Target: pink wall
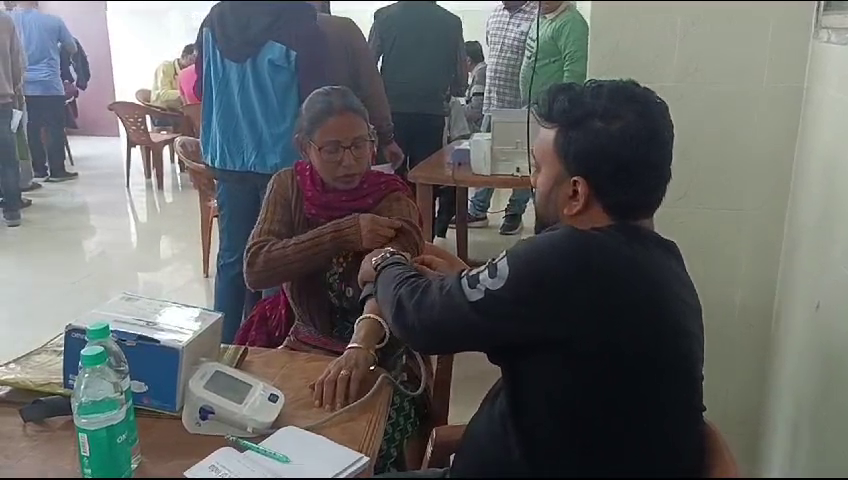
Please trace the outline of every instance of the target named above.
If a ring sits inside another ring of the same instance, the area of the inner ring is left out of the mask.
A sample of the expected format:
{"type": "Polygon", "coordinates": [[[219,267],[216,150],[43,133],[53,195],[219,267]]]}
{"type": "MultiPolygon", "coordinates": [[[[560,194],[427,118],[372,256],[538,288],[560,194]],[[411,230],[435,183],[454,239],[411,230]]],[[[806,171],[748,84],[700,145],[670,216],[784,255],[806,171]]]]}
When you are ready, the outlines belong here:
{"type": "Polygon", "coordinates": [[[74,132],[81,135],[118,136],[119,130],[116,118],[106,107],[115,100],[115,89],[109,35],[107,26],[106,1],[43,1],[39,3],[42,11],[60,16],[65,22],[71,32],[75,36],[86,51],[92,72],[92,78],[86,91],[81,92],[79,99],[80,115],[78,121],[80,129],[74,132]]]}

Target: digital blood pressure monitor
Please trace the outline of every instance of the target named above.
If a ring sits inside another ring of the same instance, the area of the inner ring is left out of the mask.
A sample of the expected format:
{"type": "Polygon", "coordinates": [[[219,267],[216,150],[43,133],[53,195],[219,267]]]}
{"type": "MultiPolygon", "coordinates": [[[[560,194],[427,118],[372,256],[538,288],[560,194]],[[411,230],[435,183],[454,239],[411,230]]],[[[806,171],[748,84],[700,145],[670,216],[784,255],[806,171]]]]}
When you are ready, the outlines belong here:
{"type": "Polygon", "coordinates": [[[202,364],[188,382],[182,417],[183,423],[188,432],[195,434],[210,435],[229,435],[245,437],[257,436],[267,432],[280,413],[284,403],[284,395],[273,386],[243,372],[219,363],[210,362],[202,364]]]}

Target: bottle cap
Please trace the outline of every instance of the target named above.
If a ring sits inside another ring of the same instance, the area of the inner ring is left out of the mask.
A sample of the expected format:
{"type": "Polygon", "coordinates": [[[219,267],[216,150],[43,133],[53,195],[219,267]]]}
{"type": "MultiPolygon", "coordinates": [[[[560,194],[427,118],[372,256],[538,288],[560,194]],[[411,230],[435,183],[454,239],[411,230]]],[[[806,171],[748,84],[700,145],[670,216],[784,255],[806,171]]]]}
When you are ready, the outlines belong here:
{"type": "Polygon", "coordinates": [[[111,335],[111,329],[108,323],[103,322],[99,322],[93,324],[88,327],[86,332],[86,336],[89,341],[94,341],[108,339],[111,335]]]}
{"type": "Polygon", "coordinates": [[[81,360],[82,366],[87,368],[96,367],[107,363],[108,359],[108,356],[105,350],[102,346],[92,346],[86,347],[81,351],[81,360]]]}

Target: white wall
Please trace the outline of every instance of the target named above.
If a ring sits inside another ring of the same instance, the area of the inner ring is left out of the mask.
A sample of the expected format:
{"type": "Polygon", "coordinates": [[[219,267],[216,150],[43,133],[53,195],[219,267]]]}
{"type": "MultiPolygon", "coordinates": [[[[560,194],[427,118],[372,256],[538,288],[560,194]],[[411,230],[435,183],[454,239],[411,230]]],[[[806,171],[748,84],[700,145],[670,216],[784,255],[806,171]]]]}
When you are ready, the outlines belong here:
{"type": "MultiPolygon", "coordinates": [[[[141,88],[151,88],[155,68],[163,61],[177,57],[184,45],[194,42],[200,24],[215,1],[181,1],[167,2],[109,1],[107,15],[112,51],[116,96],[118,100],[134,100],[134,92],[141,88]]],[[[488,51],[485,45],[485,24],[489,14],[499,2],[495,1],[443,1],[437,3],[462,18],[465,40],[479,40],[484,46],[484,53],[488,51]]],[[[331,6],[334,15],[349,17],[356,22],[367,38],[373,20],[373,14],[378,8],[395,2],[387,1],[332,1],[331,6]]]]}
{"type": "Polygon", "coordinates": [[[773,402],[766,458],[767,474],[774,476],[829,477],[848,475],[848,414],[848,239],[848,89],[848,47],[813,42],[788,214],[779,286],[776,323],[778,367],[771,395],[773,402]]]}
{"type": "Polygon", "coordinates": [[[589,77],[631,77],[652,87],[669,103],[676,128],[674,176],[664,208],[660,212],[657,220],[659,231],[678,242],[698,289],[704,309],[706,337],[705,396],[708,417],[717,423],[731,444],[745,473],[757,473],[770,359],[771,334],[778,269],[803,92],[813,9],[813,2],[599,1],[591,5],[589,77]]]}

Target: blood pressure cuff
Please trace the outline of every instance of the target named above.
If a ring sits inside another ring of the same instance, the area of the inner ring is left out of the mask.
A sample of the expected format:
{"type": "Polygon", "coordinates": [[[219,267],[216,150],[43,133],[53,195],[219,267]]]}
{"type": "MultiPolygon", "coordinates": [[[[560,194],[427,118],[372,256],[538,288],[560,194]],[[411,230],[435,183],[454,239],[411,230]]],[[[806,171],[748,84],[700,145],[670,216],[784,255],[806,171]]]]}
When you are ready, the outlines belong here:
{"type": "Polygon", "coordinates": [[[370,299],[375,296],[375,285],[372,283],[368,283],[363,287],[362,292],[360,296],[360,306],[364,309],[366,302],[370,299]]]}

